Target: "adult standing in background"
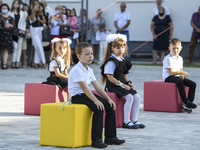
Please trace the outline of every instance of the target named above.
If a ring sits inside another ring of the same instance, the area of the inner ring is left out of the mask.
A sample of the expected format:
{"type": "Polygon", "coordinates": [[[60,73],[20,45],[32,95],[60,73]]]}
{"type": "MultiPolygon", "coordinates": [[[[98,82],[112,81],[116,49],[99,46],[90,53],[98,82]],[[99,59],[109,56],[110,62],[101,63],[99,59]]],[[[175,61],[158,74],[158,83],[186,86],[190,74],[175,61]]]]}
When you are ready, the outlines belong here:
{"type": "Polygon", "coordinates": [[[151,63],[155,64],[157,59],[157,54],[158,50],[161,50],[161,58],[160,62],[162,65],[166,50],[168,50],[169,45],[169,41],[172,37],[173,27],[172,21],[170,17],[170,16],[165,14],[165,8],[161,6],[159,8],[159,15],[154,16],[151,23],[150,28],[153,35],[154,40],[153,43],[153,62],[151,63]],[[161,35],[160,33],[163,32],[161,35]],[[160,35],[158,36],[159,33],[160,35]]]}
{"type": "MultiPolygon", "coordinates": [[[[21,10],[20,9],[20,1],[18,0],[14,0],[12,4],[10,15],[12,17],[15,19],[15,26],[17,30],[17,32],[21,32],[21,33],[25,34],[26,24],[26,20],[24,12],[21,10]]],[[[22,47],[23,37],[18,36],[20,35],[16,35],[15,36],[16,32],[13,37],[13,44],[14,52],[12,54],[12,68],[19,68],[19,64],[21,56],[22,47]]]]}
{"type": "MultiPolygon", "coordinates": [[[[198,41],[199,38],[200,40],[200,6],[198,9],[198,12],[193,13],[191,21],[191,23],[190,23],[193,28],[193,30],[190,42],[190,46],[188,55],[187,60],[189,62],[191,62],[193,57],[194,51],[198,41]]],[[[199,57],[199,61],[200,63],[200,59],[199,57]]]]}
{"type": "MultiPolygon", "coordinates": [[[[4,3],[2,2],[4,1],[0,0],[0,6],[4,3]]],[[[0,13],[1,13],[1,12],[0,11],[0,13]]]]}
{"type": "Polygon", "coordinates": [[[40,0],[40,4],[41,2],[43,4],[45,8],[45,12],[49,15],[49,17],[53,16],[55,13],[54,9],[53,9],[47,5],[47,4],[46,0],[40,0]]]}
{"type": "Polygon", "coordinates": [[[102,11],[101,9],[97,9],[96,14],[97,12],[97,16],[92,19],[91,22],[90,26],[92,30],[91,34],[92,34],[91,44],[93,48],[94,53],[96,50],[97,49],[97,53],[96,58],[100,57],[99,56],[99,41],[97,41],[95,36],[96,34],[97,29],[98,31],[99,26],[101,23],[105,23],[105,19],[101,16],[102,12],[102,11]],[[97,48],[95,47],[98,47],[98,50],[97,48]]]}
{"type": "Polygon", "coordinates": [[[156,2],[157,6],[153,8],[153,16],[155,16],[159,14],[159,12],[158,8],[161,6],[165,8],[165,13],[166,15],[170,15],[170,11],[169,10],[166,6],[162,5],[163,0],[156,0],[156,2]]]}
{"type": "Polygon", "coordinates": [[[114,25],[117,30],[116,33],[118,33],[126,35],[127,39],[127,43],[128,49],[129,51],[129,26],[131,21],[131,17],[130,12],[126,11],[126,5],[123,1],[120,5],[120,11],[116,12],[115,14],[114,21],[114,25]]]}

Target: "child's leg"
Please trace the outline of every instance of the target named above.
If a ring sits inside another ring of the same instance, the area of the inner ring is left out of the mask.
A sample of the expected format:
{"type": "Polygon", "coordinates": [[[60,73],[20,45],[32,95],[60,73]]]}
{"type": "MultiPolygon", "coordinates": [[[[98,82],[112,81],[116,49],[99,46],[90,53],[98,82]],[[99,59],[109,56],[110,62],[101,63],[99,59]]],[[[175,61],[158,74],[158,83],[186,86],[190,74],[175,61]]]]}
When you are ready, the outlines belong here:
{"type": "Polygon", "coordinates": [[[184,86],[183,81],[183,80],[178,77],[170,76],[164,80],[166,81],[164,82],[169,82],[176,83],[176,85],[177,85],[180,96],[183,102],[186,104],[188,100],[187,100],[184,86]]]}
{"type": "Polygon", "coordinates": [[[132,121],[133,123],[137,121],[138,121],[138,116],[140,104],[140,100],[141,98],[139,94],[135,94],[133,95],[133,99],[134,103],[133,101],[132,112],[132,121]]]}
{"type": "Polygon", "coordinates": [[[194,101],[195,91],[196,87],[196,83],[186,78],[184,78],[183,83],[185,85],[189,87],[188,100],[192,102],[194,101]]]}
{"type": "MultiPolygon", "coordinates": [[[[126,125],[129,121],[130,123],[130,116],[131,110],[133,103],[133,95],[129,94],[125,96],[122,97],[126,100],[126,101],[124,105],[124,122],[126,125]]],[[[132,125],[131,123],[130,125],[132,125]]]]}

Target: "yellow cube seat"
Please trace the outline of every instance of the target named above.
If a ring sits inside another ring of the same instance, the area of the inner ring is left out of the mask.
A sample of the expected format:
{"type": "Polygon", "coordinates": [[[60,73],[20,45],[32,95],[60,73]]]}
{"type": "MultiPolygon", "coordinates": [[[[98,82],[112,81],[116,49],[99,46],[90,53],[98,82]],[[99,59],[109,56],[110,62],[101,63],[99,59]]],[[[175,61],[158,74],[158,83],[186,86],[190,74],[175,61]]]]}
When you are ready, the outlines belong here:
{"type": "Polygon", "coordinates": [[[93,112],[85,105],[78,104],[74,104],[70,105],[66,104],[63,109],[62,111],[61,108],[64,103],[64,102],[61,103],[50,103],[42,104],[41,107],[40,138],[40,145],[56,146],[63,147],[70,147],[72,148],[86,146],[90,146],[91,144],[91,138],[92,118],[93,112]]]}

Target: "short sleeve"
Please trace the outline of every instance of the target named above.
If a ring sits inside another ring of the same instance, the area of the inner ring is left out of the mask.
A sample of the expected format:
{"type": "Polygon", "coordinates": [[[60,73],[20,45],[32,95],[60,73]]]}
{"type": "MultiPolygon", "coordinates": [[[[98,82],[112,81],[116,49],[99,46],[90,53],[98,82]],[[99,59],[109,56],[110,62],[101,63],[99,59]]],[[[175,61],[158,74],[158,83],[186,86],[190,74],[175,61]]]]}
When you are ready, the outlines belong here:
{"type": "Polygon", "coordinates": [[[114,20],[115,21],[117,21],[117,13],[115,13],[114,20]]]}
{"type": "Polygon", "coordinates": [[[54,67],[59,67],[56,61],[54,60],[53,60],[50,62],[49,69],[50,72],[54,72],[54,70],[55,72],[54,67]]]}
{"type": "Polygon", "coordinates": [[[130,12],[127,13],[128,17],[127,15],[127,20],[131,20],[131,16],[130,12]]]}
{"type": "Polygon", "coordinates": [[[108,61],[105,66],[104,69],[104,74],[112,74],[113,75],[116,68],[116,65],[114,61],[108,61]]]}
{"type": "Polygon", "coordinates": [[[166,69],[172,68],[171,62],[170,61],[168,57],[167,58],[163,60],[163,68],[166,69]]]}
{"type": "Polygon", "coordinates": [[[92,69],[91,70],[91,81],[95,81],[96,79],[96,78],[92,69]]]}
{"type": "Polygon", "coordinates": [[[84,78],[82,72],[81,73],[82,70],[78,68],[77,67],[75,71],[74,69],[74,72],[72,76],[71,76],[74,82],[76,83],[77,82],[84,81],[84,78]]]}
{"type": "Polygon", "coordinates": [[[155,22],[156,22],[156,17],[157,15],[153,17],[152,21],[155,22]]]}
{"type": "Polygon", "coordinates": [[[167,18],[168,16],[168,23],[172,22],[171,18],[168,14],[167,18]]]}

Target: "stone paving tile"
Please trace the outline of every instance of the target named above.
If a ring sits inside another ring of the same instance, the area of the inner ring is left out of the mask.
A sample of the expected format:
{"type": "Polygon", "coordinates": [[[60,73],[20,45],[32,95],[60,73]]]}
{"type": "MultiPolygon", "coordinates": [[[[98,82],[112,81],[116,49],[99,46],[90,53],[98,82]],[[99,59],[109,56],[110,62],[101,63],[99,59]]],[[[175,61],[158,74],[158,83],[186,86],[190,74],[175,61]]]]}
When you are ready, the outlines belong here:
{"type": "MultiPolygon", "coordinates": [[[[168,149],[177,150],[198,150],[200,146],[200,127],[199,129],[200,121],[199,117],[200,112],[199,97],[199,80],[200,68],[184,68],[190,74],[190,78],[196,82],[197,86],[195,98],[195,103],[198,104],[198,108],[194,110],[191,114],[183,113],[175,113],[155,112],[143,111],[143,81],[162,80],[162,67],[140,66],[133,66],[127,77],[133,82],[135,88],[142,97],[139,116],[139,121],[147,126],[145,129],[131,130],[120,128],[117,129],[118,137],[127,140],[125,144],[118,146],[112,145],[107,147],[108,150],[115,150],[122,149],[131,150],[135,149],[142,150],[170,150],[168,149]]],[[[70,148],[66,148],[47,146],[40,146],[40,116],[24,115],[24,83],[44,82],[50,73],[45,69],[36,69],[28,68],[24,69],[20,69],[16,69],[0,70],[0,84],[1,82],[0,91],[0,150],[53,150],[72,149],[70,148]]],[[[97,80],[100,81],[100,74],[99,65],[92,64],[91,66],[94,70],[97,80]]],[[[95,149],[91,147],[81,147],[76,149],[84,150],[95,149]]]]}

